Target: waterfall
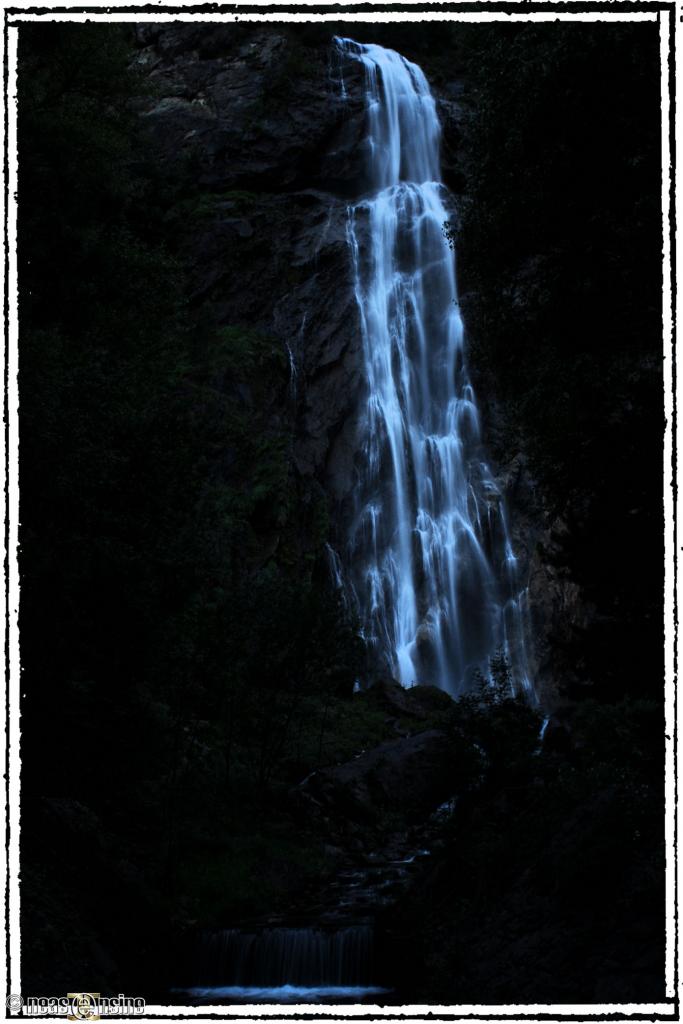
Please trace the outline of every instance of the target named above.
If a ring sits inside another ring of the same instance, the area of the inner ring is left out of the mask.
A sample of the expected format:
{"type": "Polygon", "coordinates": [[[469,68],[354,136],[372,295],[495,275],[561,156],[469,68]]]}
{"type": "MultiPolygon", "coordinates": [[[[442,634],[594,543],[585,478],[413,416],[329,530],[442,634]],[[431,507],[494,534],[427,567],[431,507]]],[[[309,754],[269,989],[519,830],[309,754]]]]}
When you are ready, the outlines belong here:
{"type": "Polygon", "coordinates": [[[418,682],[435,684],[455,695],[470,687],[477,677],[491,678],[491,669],[502,652],[510,669],[513,689],[531,691],[525,645],[525,592],[520,590],[502,495],[489,469],[481,444],[479,414],[465,359],[463,323],[458,301],[453,250],[445,232],[447,192],[440,179],[439,149],[441,130],[434,99],[422,69],[390,49],[336,38],[340,62],[360,62],[364,73],[367,132],[365,147],[369,193],[348,209],[347,235],[362,336],[367,393],[361,423],[361,458],[354,516],[344,560],[348,590],[359,613],[364,639],[375,649],[386,669],[406,687],[418,682]]]}
{"type": "Polygon", "coordinates": [[[193,987],[179,990],[201,997],[226,997],[236,1001],[251,999],[255,1001],[305,1001],[361,999],[388,991],[372,984],[374,966],[373,927],[368,924],[357,924],[339,928],[307,927],[281,927],[208,931],[200,934],[192,961],[193,987]]]}
{"type": "Polygon", "coordinates": [[[362,986],[371,980],[372,929],[368,924],[329,930],[317,927],[277,927],[252,930],[230,929],[204,933],[200,939],[197,961],[200,982],[236,986],[278,986],[288,984],[296,986],[362,986]]]}

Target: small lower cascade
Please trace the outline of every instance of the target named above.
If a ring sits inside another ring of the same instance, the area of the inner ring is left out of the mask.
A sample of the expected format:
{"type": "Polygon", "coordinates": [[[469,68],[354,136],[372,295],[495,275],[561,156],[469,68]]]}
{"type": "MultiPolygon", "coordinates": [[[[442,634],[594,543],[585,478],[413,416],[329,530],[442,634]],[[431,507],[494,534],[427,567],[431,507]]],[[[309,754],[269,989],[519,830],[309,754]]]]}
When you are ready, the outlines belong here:
{"type": "Polygon", "coordinates": [[[373,984],[374,952],[373,926],[369,924],[355,924],[342,927],[282,927],[236,928],[207,931],[200,934],[193,959],[192,971],[194,980],[192,986],[181,990],[203,1001],[274,1002],[361,1001],[386,990],[373,984]]]}

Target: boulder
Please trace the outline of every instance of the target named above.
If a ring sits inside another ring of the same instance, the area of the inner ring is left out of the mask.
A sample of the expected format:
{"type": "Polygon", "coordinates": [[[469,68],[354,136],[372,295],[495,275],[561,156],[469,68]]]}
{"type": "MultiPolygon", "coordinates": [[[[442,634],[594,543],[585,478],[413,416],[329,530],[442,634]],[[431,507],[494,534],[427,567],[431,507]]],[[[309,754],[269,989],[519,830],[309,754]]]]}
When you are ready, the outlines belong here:
{"type": "Polygon", "coordinates": [[[374,684],[362,697],[371,704],[391,716],[417,720],[423,722],[448,713],[454,702],[446,692],[437,687],[429,685],[417,685],[406,689],[395,681],[383,679],[374,684]]]}
{"type": "Polygon", "coordinates": [[[397,813],[410,822],[422,820],[454,791],[454,781],[451,770],[452,758],[452,742],[445,733],[435,729],[385,742],[341,765],[316,772],[297,787],[296,799],[308,802],[309,807],[317,807],[320,813],[336,820],[347,819],[362,825],[376,825],[387,812],[397,813]]]}

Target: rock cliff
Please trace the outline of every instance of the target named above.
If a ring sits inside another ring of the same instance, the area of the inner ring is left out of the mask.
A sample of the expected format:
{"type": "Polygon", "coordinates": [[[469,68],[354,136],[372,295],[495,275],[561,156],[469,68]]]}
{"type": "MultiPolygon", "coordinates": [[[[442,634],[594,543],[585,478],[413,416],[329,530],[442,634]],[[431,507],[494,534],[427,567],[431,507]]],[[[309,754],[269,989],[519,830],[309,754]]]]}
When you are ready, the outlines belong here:
{"type": "Polygon", "coordinates": [[[190,268],[194,303],[218,325],[245,324],[272,337],[282,348],[290,365],[290,394],[294,412],[294,462],[300,475],[318,477],[334,497],[341,498],[351,485],[351,416],[360,384],[359,340],[345,236],[346,198],[360,190],[358,153],[363,131],[362,99],[343,101],[334,81],[331,46],[303,46],[296,37],[271,28],[149,26],[138,30],[139,60],[154,92],[140,112],[141,124],[152,140],[151,154],[163,179],[176,193],[177,236],[180,255],[190,268]]]}
{"type": "MultiPolygon", "coordinates": [[[[287,26],[149,26],[137,27],[138,63],[150,84],[150,93],[138,113],[161,186],[174,196],[168,219],[181,259],[189,269],[193,302],[201,315],[219,326],[245,325],[272,338],[288,359],[290,382],[287,414],[293,435],[292,462],[300,479],[320,483],[328,498],[334,536],[344,536],[346,500],[353,488],[358,397],[362,387],[361,343],[346,240],[346,203],[362,194],[364,108],[358,71],[345,70],[344,99],[330,34],[320,25],[306,35],[287,26]]],[[[524,453],[508,452],[499,472],[504,492],[518,516],[515,534],[535,626],[534,663],[546,697],[552,702],[558,668],[547,640],[548,634],[566,631],[567,615],[582,617],[577,589],[559,580],[543,554],[550,528],[525,466],[524,453]]],[[[453,190],[453,218],[467,188],[468,147],[461,145],[473,115],[462,103],[463,83],[441,80],[436,96],[443,127],[444,178],[453,190]]]]}

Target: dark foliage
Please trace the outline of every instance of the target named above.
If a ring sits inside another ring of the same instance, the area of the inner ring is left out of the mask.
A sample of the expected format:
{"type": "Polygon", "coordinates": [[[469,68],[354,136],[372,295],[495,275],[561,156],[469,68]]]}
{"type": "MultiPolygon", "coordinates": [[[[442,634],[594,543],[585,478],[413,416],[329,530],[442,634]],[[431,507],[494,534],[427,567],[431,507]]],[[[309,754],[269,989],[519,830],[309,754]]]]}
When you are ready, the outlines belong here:
{"type": "Polygon", "coordinates": [[[569,744],[560,751],[549,739],[541,747],[538,718],[495,686],[458,702],[454,715],[456,736],[461,744],[475,744],[483,771],[472,762],[472,788],[461,797],[444,851],[408,900],[385,922],[387,972],[405,998],[438,1003],[453,1001],[498,1003],[647,1001],[664,998],[664,859],[662,762],[657,753],[662,730],[661,709],[654,702],[626,700],[609,708],[587,700],[573,719],[569,744]]]}
{"type": "Polygon", "coordinates": [[[465,136],[468,166],[466,196],[460,204],[459,262],[472,365],[489,406],[489,435],[505,459],[521,447],[549,507],[567,524],[557,569],[577,582],[597,610],[595,627],[577,638],[572,655],[579,676],[600,686],[603,695],[614,697],[626,690],[654,695],[662,677],[661,587],[663,556],[661,253],[658,39],[655,26],[495,26],[468,34],[465,60],[471,116],[465,136]]]}
{"type": "MultiPolygon", "coordinates": [[[[162,930],[170,915],[185,919],[220,892],[225,910],[260,886],[268,832],[277,817],[245,814],[325,757],[328,730],[349,698],[358,666],[358,643],[317,561],[328,530],[325,497],[314,490],[304,493],[291,463],[292,426],[285,415],[288,371],[283,354],[270,340],[239,325],[220,329],[188,307],[185,271],[164,225],[167,204],[178,197],[155,192],[131,109],[144,84],[130,67],[131,49],[119,28],[84,25],[22,28],[20,44],[19,243],[21,306],[20,428],[23,829],[26,991],[71,987],[67,968],[111,988],[116,982],[97,935],[105,934],[108,952],[131,971],[125,919],[135,905],[142,938],[137,962],[151,964],[145,929],[162,930]],[[196,885],[186,868],[208,844],[222,848],[221,871],[207,868],[196,885]],[[66,840],[71,831],[91,846],[88,886],[80,887],[84,861],[66,840]],[[254,885],[234,883],[243,862],[234,847],[263,852],[249,861],[254,885]],[[48,868],[41,828],[52,832],[54,843],[48,868]],[[303,751],[298,761],[291,753],[294,734],[303,751]],[[56,934],[53,922],[64,915],[64,936],[56,934]]],[[[303,838],[289,843],[288,855],[303,865],[280,890],[317,866],[303,838]]]]}

